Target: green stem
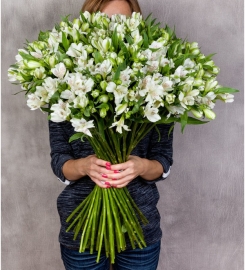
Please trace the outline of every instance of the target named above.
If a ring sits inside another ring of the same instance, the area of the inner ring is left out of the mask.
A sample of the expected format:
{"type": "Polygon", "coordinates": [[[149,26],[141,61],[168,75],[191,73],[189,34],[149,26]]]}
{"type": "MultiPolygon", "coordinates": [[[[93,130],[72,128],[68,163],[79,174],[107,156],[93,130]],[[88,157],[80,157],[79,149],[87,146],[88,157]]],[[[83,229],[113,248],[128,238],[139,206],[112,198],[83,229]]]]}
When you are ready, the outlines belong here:
{"type": "Polygon", "coordinates": [[[86,214],[86,220],[82,234],[81,239],[79,251],[80,253],[84,251],[86,247],[85,245],[84,247],[84,242],[85,234],[87,231],[88,224],[90,223],[89,221],[93,219],[91,219],[92,213],[91,215],[93,208],[94,202],[97,192],[97,191],[99,187],[97,186],[94,188],[93,197],[91,201],[89,211],[87,216],[86,214]]]}
{"type": "Polygon", "coordinates": [[[102,220],[101,231],[99,235],[98,234],[99,239],[98,248],[98,252],[96,262],[98,263],[100,259],[101,250],[102,246],[103,237],[105,228],[106,220],[106,206],[104,193],[102,191],[102,197],[103,201],[102,206],[102,220]]]}
{"type": "Polygon", "coordinates": [[[115,253],[114,232],[114,228],[113,224],[112,219],[111,209],[108,196],[108,189],[103,189],[102,193],[103,192],[105,196],[105,197],[107,217],[107,222],[109,238],[109,243],[110,257],[111,263],[114,263],[115,259],[115,253]]]}

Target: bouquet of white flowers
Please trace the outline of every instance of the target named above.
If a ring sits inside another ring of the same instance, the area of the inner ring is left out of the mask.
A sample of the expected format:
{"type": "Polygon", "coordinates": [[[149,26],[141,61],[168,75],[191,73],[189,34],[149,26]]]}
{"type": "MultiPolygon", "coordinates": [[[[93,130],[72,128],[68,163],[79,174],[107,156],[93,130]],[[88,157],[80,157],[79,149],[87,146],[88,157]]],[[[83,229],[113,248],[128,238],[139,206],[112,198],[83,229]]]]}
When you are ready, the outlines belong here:
{"type": "MultiPolygon", "coordinates": [[[[196,118],[216,118],[213,109],[217,99],[232,103],[235,89],[220,86],[216,79],[219,69],[212,60],[212,55],[206,56],[201,53],[197,43],[179,39],[169,27],[161,28],[150,16],[144,21],[139,13],[133,13],[131,17],[120,15],[108,16],[99,12],[92,14],[85,12],[71,22],[66,16],[60,24],[55,26],[52,31],[40,32],[38,40],[26,43],[26,49],[20,49],[16,58],[17,62],[9,68],[8,73],[10,82],[18,81],[27,97],[27,105],[33,110],[39,109],[49,113],[49,119],[55,122],[70,121],[76,132],[69,141],[86,138],[91,144],[97,156],[114,164],[125,162],[136,145],[151,129],[162,123],[180,122],[183,131],[187,124],[200,124],[208,122],[196,118]],[[188,116],[191,111],[195,118],[188,116]]],[[[90,194],[72,213],[66,221],[72,221],[67,230],[74,229],[74,239],[81,233],[80,253],[89,247],[92,254],[95,248],[98,252],[97,260],[99,260],[102,246],[113,263],[115,256],[115,246],[118,252],[126,249],[126,233],[133,248],[146,246],[141,226],[148,222],[132,199],[126,188],[119,189],[115,188],[105,189],[96,186],[90,194]]]]}

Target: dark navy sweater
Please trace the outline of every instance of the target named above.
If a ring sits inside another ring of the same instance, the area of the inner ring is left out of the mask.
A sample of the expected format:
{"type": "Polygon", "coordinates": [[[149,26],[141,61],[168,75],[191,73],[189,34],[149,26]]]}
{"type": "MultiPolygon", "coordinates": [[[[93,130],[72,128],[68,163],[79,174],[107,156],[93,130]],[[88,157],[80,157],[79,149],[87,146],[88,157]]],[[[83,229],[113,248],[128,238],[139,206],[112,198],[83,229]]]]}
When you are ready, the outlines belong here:
{"type": "MultiPolygon", "coordinates": [[[[81,140],[76,140],[70,143],[68,142],[70,137],[75,133],[73,128],[69,122],[56,123],[49,121],[50,142],[51,152],[51,166],[55,175],[63,182],[67,185],[58,197],[57,202],[57,207],[60,217],[61,227],[59,237],[60,243],[70,249],[79,249],[80,243],[79,235],[76,240],[73,240],[73,231],[67,232],[65,231],[68,226],[66,219],[70,214],[92,190],[96,184],[87,176],[75,181],[70,181],[66,179],[62,172],[63,163],[71,159],[75,159],[82,158],[95,153],[86,138],[83,143],[81,140]]],[[[170,171],[171,166],[173,162],[172,157],[173,152],[172,148],[173,132],[169,135],[169,130],[172,124],[162,124],[157,126],[161,135],[159,141],[159,133],[153,128],[135,148],[131,154],[144,158],[159,161],[163,167],[164,175],[153,181],[148,181],[138,177],[129,183],[127,187],[132,197],[149,222],[148,224],[142,227],[147,245],[153,244],[161,239],[162,233],[160,226],[160,216],[157,209],[157,205],[159,198],[159,194],[155,183],[166,178],[170,171]]]]}

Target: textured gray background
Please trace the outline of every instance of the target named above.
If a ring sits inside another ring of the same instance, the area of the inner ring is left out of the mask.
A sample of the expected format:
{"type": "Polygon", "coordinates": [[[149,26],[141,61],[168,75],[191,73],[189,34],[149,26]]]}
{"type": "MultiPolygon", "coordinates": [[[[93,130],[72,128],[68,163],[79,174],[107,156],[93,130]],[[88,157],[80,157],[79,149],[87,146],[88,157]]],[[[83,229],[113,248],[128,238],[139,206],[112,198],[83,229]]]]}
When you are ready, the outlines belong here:
{"type": "MultiPolygon", "coordinates": [[[[220,102],[214,107],[218,119],[204,126],[188,126],[183,136],[177,126],[174,135],[174,164],[170,177],[158,185],[161,196],[159,208],[162,218],[163,239],[159,266],[157,270],[243,270],[243,62],[243,0],[208,0],[198,1],[194,0],[154,1],[140,0],[144,15],[152,12],[154,17],[172,27],[176,26],[176,34],[191,41],[197,41],[206,55],[217,51],[214,60],[221,69],[219,80],[220,84],[240,89],[240,93],[236,95],[234,103],[226,105],[220,102]]],[[[59,219],[56,209],[56,198],[64,187],[51,172],[50,165],[48,133],[46,116],[39,111],[32,112],[26,107],[23,94],[13,96],[20,88],[9,83],[7,79],[7,69],[15,60],[18,48],[22,48],[26,38],[31,41],[37,38],[39,30],[51,29],[61,16],[69,14],[73,17],[77,16],[83,1],[61,0],[2,0],[2,201],[2,270],[53,270],[64,269],[60,257],[58,240],[59,219]]]]}

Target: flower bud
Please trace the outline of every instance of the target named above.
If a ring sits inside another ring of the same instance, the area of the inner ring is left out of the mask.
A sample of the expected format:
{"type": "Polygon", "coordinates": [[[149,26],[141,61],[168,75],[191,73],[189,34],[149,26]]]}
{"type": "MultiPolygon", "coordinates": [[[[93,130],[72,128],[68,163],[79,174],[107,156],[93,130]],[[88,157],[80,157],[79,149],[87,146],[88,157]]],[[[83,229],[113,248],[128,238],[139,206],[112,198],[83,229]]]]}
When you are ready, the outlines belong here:
{"type": "Polygon", "coordinates": [[[39,67],[41,68],[36,68],[34,72],[34,76],[38,79],[44,79],[46,76],[45,72],[45,68],[43,67],[39,67]]]}
{"type": "Polygon", "coordinates": [[[128,105],[126,104],[128,103],[123,103],[125,104],[121,104],[116,107],[116,115],[120,115],[121,114],[126,110],[128,105]]]}
{"type": "Polygon", "coordinates": [[[72,68],[73,67],[73,63],[71,59],[67,58],[66,57],[63,61],[66,67],[68,68],[72,68]]]}
{"type": "Polygon", "coordinates": [[[73,24],[77,26],[77,29],[80,28],[81,24],[81,21],[79,19],[75,18],[73,21],[73,24]]]}
{"type": "Polygon", "coordinates": [[[122,83],[123,82],[119,79],[114,82],[118,85],[121,85],[122,83]]]}
{"type": "Polygon", "coordinates": [[[32,60],[27,61],[29,60],[23,60],[24,65],[28,68],[30,69],[34,69],[42,66],[43,65],[39,62],[32,60]]]}
{"type": "Polygon", "coordinates": [[[203,111],[205,115],[205,117],[212,120],[215,119],[215,115],[216,116],[214,112],[212,110],[208,109],[203,109],[203,111]]]}
{"type": "Polygon", "coordinates": [[[51,68],[53,68],[56,64],[57,63],[56,59],[54,55],[53,55],[49,57],[48,62],[51,68]]]}
{"type": "Polygon", "coordinates": [[[101,81],[102,80],[102,76],[100,74],[96,74],[95,77],[98,81],[101,81]]]}
{"type": "Polygon", "coordinates": [[[105,108],[101,108],[100,111],[100,117],[103,118],[107,115],[107,112],[105,108]]]}
{"type": "Polygon", "coordinates": [[[168,104],[172,104],[175,100],[175,97],[177,97],[173,94],[167,94],[166,97],[166,102],[167,100],[168,104]]]}
{"type": "Polygon", "coordinates": [[[102,103],[107,103],[109,98],[108,97],[107,95],[101,95],[99,98],[99,102],[102,103]]]}
{"type": "Polygon", "coordinates": [[[83,23],[81,27],[82,31],[86,32],[89,28],[89,23],[85,22],[86,23],[83,23]]]}
{"type": "Polygon", "coordinates": [[[203,112],[198,110],[191,109],[192,114],[197,118],[201,118],[203,116],[203,112]]]}
{"type": "Polygon", "coordinates": [[[95,98],[99,96],[100,92],[100,91],[96,89],[97,90],[93,90],[91,94],[93,98],[95,98]]]}
{"type": "Polygon", "coordinates": [[[100,84],[100,88],[101,86],[102,90],[106,90],[107,85],[108,85],[106,81],[101,81],[100,84]]]}
{"type": "Polygon", "coordinates": [[[122,57],[118,57],[116,58],[117,64],[118,65],[124,62],[124,58],[122,57]]]}
{"type": "Polygon", "coordinates": [[[94,51],[92,46],[91,45],[87,45],[86,48],[87,53],[89,54],[93,52],[94,51]]]}
{"type": "Polygon", "coordinates": [[[193,86],[201,86],[203,84],[203,80],[199,78],[195,78],[194,83],[193,81],[193,86]]]}
{"type": "Polygon", "coordinates": [[[218,83],[218,82],[213,79],[211,79],[207,81],[205,87],[205,91],[207,91],[207,92],[216,87],[218,83]]]}

